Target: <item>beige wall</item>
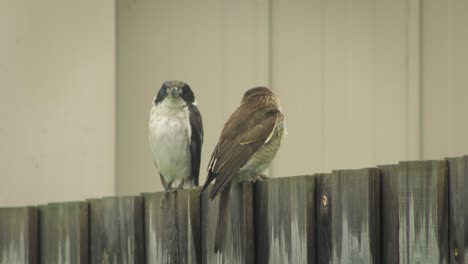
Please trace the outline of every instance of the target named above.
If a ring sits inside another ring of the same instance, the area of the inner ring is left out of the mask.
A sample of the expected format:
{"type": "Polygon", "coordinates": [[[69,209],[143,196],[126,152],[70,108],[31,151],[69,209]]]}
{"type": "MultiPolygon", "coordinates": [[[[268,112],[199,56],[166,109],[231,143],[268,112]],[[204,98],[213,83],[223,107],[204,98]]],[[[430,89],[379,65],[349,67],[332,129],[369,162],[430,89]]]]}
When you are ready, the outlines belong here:
{"type": "Polygon", "coordinates": [[[203,149],[202,166],[202,182],[207,161],[223,125],[229,114],[238,104],[244,90],[257,84],[270,85],[281,98],[289,133],[270,171],[272,176],[284,176],[329,171],[334,169],[355,168],[422,158],[440,158],[468,153],[467,122],[462,121],[468,110],[468,81],[464,73],[468,70],[466,20],[467,2],[453,1],[386,0],[382,1],[362,0],[315,1],[301,0],[218,1],[208,0],[194,2],[186,0],[166,1],[133,1],[119,0],[118,5],[118,140],[117,192],[121,194],[160,190],[161,186],[151,159],[147,141],[148,112],[152,98],[163,80],[174,79],[186,80],[194,88],[205,123],[206,139],[203,149]]]}
{"type": "Polygon", "coordinates": [[[424,159],[438,159],[449,156],[468,155],[468,26],[468,1],[447,0],[447,1],[430,0],[423,2],[422,32],[422,62],[421,66],[423,91],[421,99],[423,104],[422,115],[422,151],[424,159]]]}
{"type": "Polygon", "coordinates": [[[364,0],[315,1],[299,0],[287,1],[273,0],[271,9],[272,81],[271,85],[281,98],[288,125],[289,135],[273,165],[273,174],[281,176],[327,172],[335,169],[356,168],[395,162],[415,157],[409,141],[414,132],[407,118],[414,109],[410,106],[415,102],[407,95],[416,88],[408,83],[409,77],[407,73],[408,39],[406,29],[410,19],[407,15],[407,3],[403,0],[380,1],[364,0]]]}
{"type": "Polygon", "coordinates": [[[148,111],[153,97],[163,80],[178,79],[187,81],[195,91],[205,123],[205,141],[202,160],[202,182],[207,161],[225,121],[238,104],[243,92],[254,85],[270,85],[281,98],[289,133],[269,173],[275,177],[368,166],[417,158],[432,159],[468,153],[468,123],[464,121],[468,112],[468,63],[467,1],[409,0],[357,1],[259,0],[255,1],[117,0],[117,24],[114,24],[114,1],[5,0],[0,2],[0,115],[0,206],[32,204],[113,195],[115,186],[119,194],[134,194],[162,189],[148,149],[147,134],[148,111]],[[114,82],[114,68],[117,59],[117,89],[114,82]]]}
{"type": "Polygon", "coordinates": [[[271,86],[281,99],[289,134],[272,166],[271,176],[284,176],[327,171],[334,169],[364,167],[416,157],[418,148],[407,143],[415,132],[407,117],[413,109],[410,105],[414,100],[407,95],[416,88],[408,84],[407,68],[408,44],[406,29],[408,22],[406,1],[357,1],[352,5],[345,1],[334,2],[324,1],[241,1],[234,3],[230,1],[148,1],[118,1],[118,135],[118,150],[117,191],[121,194],[160,190],[161,186],[149,152],[147,137],[148,112],[151,100],[163,80],[176,78],[188,81],[195,90],[204,120],[206,135],[202,160],[202,183],[205,177],[206,163],[227,117],[237,106],[244,90],[258,84],[271,86]]]}
{"type": "Polygon", "coordinates": [[[33,205],[54,201],[75,200],[113,194],[115,182],[114,171],[115,114],[114,53],[114,2],[110,0],[102,1],[86,0],[80,1],[36,0],[2,0],[0,4],[0,116],[0,206],[33,205]]]}

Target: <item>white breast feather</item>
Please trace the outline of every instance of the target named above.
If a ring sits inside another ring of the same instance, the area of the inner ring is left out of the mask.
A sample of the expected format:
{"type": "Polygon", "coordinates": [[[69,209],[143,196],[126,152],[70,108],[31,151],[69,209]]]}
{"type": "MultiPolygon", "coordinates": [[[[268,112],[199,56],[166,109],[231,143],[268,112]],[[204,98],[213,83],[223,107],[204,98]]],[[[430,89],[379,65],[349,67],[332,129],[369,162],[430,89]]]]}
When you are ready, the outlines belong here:
{"type": "Polygon", "coordinates": [[[169,105],[166,100],[151,108],[149,127],[149,138],[151,149],[156,166],[168,182],[173,181],[177,181],[189,178],[191,173],[190,141],[191,133],[191,129],[189,117],[189,111],[187,107],[174,107],[174,105],[169,105]]]}

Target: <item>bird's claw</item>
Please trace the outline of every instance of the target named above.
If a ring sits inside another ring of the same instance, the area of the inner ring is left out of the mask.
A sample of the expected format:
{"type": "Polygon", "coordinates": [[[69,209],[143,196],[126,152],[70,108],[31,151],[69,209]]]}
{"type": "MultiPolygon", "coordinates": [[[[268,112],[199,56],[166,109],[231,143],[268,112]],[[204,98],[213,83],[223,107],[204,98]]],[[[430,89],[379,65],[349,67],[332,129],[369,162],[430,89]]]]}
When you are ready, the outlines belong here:
{"type": "Polygon", "coordinates": [[[169,194],[169,192],[172,190],[168,189],[170,190],[166,190],[164,193],[162,198],[160,202],[160,208],[163,209],[169,194]]]}
{"type": "Polygon", "coordinates": [[[249,180],[252,183],[256,183],[258,181],[262,181],[268,179],[268,177],[264,174],[260,173],[256,175],[249,180]]]}
{"type": "Polygon", "coordinates": [[[174,188],[171,187],[172,183],[171,181],[169,184],[169,188],[164,192],[163,197],[161,200],[160,204],[160,208],[163,208],[165,203],[166,203],[166,200],[168,200],[169,194],[172,193],[176,192],[182,189],[183,189],[184,183],[183,179],[180,184],[174,188]]]}

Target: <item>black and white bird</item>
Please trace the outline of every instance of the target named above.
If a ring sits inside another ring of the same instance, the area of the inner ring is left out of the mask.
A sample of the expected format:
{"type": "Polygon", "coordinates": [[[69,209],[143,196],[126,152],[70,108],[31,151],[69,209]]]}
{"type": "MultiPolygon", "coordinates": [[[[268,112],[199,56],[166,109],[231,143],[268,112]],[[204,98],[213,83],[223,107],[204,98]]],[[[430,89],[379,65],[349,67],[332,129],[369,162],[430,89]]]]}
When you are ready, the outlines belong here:
{"type": "Polygon", "coordinates": [[[201,115],[196,105],[195,96],[189,85],[180,81],[165,81],[153,101],[150,113],[149,126],[149,140],[154,162],[159,171],[160,178],[167,194],[170,191],[188,187],[198,186],[201,151],[203,140],[203,128],[201,115]]]}
{"type": "Polygon", "coordinates": [[[210,191],[209,197],[213,200],[219,193],[220,197],[217,224],[214,247],[215,252],[220,252],[223,246],[226,230],[228,225],[227,221],[230,190],[233,182],[240,180],[254,180],[265,177],[261,174],[269,165],[275,156],[278,150],[285,131],[284,118],[279,106],[279,100],[267,87],[256,87],[245,92],[241,104],[230,117],[223,128],[218,142],[213,152],[208,165],[208,176],[202,191],[214,180],[216,180],[210,191]]]}

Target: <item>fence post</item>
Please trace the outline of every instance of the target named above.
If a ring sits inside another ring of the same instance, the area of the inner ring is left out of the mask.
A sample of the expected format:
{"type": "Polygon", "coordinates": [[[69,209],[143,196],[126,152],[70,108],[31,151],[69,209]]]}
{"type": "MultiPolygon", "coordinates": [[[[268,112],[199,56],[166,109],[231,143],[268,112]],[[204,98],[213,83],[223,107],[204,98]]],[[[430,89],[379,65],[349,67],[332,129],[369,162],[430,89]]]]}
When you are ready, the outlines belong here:
{"type": "Polygon", "coordinates": [[[255,219],[256,263],[315,263],[315,176],[300,176],[298,177],[287,177],[270,179],[256,183],[254,188],[255,192],[255,219]]]}
{"type": "Polygon", "coordinates": [[[195,189],[181,190],[169,194],[161,208],[161,201],[165,193],[148,193],[142,194],[144,201],[144,214],[145,228],[144,232],[147,264],[195,263],[201,263],[201,257],[200,244],[201,240],[200,233],[200,188],[195,189]]]}
{"type": "Polygon", "coordinates": [[[384,220],[386,224],[382,226],[383,238],[382,245],[393,245],[389,247],[383,247],[383,256],[396,255],[392,260],[382,259],[383,263],[428,263],[448,263],[448,218],[447,167],[445,161],[413,161],[409,162],[400,162],[397,169],[393,166],[382,166],[383,175],[382,180],[383,195],[384,195],[382,206],[386,210],[384,216],[393,216],[384,220]],[[389,250],[394,252],[387,252],[389,250]]]}
{"type": "Polygon", "coordinates": [[[33,264],[38,263],[37,258],[37,209],[33,207],[24,207],[20,208],[0,208],[0,264],[18,263],[33,264]]]}
{"type": "Polygon", "coordinates": [[[379,170],[375,168],[368,169],[335,171],[330,175],[323,175],[318,179],[317,196],[317,257],[318,263],[341,263],[345,264],[360,263],[380,263],[380,225],[379,170]]]}
{"type": "Polygon", "coordinates": [[[449,245],[450,263],[463,263],[468,264],[468,183],[468,156],[463,156],[465,157],[453,158],[448,159],[449,169],[449,192],[450,196],[449,201],[449,212],[450,218],[449,227],[450,241],[449,245]]]}
{"type": "Polygon", "coordinates": [[[223,253],[214,254],[214,239],[216,230],[216,226],[218,214],[218,203],[219,197],[212,201],[208,198],[212,185],[207,188],[203,193],[201,199],[201,210],[202,263],[211,264],[220,264],[224,263],[235,264],[251,264],[255,263],[254,237],[253,222],[253,189],[252,184],[245,182],[233,184],[230,197],[229,206],[229,216],[225,241],[223,253]]]}
{"type": "Polygon", "coordinates": [[[66,203],[54,203],[39,207],[39,253],[40,263],[58,263],[81,264],[89,264],[88,253],[88,204],[85,202],[68,202],[66,203]]]}
{"type": "Polygon", "coordinates": [[[111,197],[100,199],[93,199],[89,200],[90,208],[90,264],[113,263],[118,263],[135,264],[144,263],[143,225],[142,201],[141,197],[111,197]]]}

